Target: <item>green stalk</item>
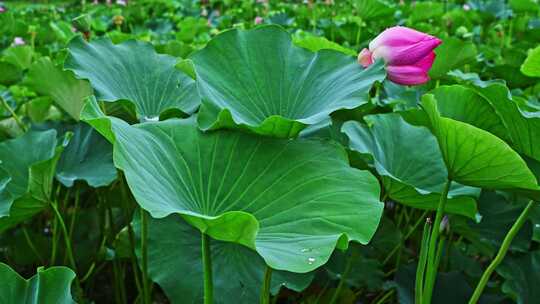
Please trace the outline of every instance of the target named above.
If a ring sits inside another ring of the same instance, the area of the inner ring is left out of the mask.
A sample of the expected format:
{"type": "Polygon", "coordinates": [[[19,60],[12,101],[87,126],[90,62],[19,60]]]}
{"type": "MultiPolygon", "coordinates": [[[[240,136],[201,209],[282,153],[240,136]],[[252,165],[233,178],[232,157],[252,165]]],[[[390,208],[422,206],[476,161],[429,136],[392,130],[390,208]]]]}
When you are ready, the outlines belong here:
{"type": "Polygon", "coordinates": [[[508,250],[511,243],[514,238],[526,221],[530,212],[534,206],[535,202],[531,200],[527,205],[518,218],[514,223],[510,229],[505,237],[501,246],[496,256],[484,272],[469,301],[469,304],[477,303],[489,279],[489,278],[496,268],[503,260],[508,250]]]}
{"type": "Polygon", "coordinates": [[[58,220],[55,216],[54,221],[52,227],[52,245],[50,261],[50,266],[54,266],[56,263],[56,259],[58,244],[58,239],[59,239],[57,231],[58,224],[58,220]]]}
{"type": "Polygon", "coordinates": [[[212,268],[211,258],[210,243],[210,239],[208,235],[202,232],[201,239],[202,258],[204,277],[204,304],[213,304],[213,289],[212,268]]]}
{"type": "Polygon", "coordinates": [[[9,105],[5,100],[4,98],[0,96],[0,101],[5,109],[7,110],[14,119],[16,123],[23,131],[27,131],[26,127],[18,116],[15,112],[9,105]]]}
{"type": "Polygon", "coordinates": [[[348,257],[346,266],[338,284],[337,288],[336,288],[330,301],[329,304],[333,304],[337,302],[338,299],[344,284],[349,274],[352,267],[352,264],[354,257],[353,253],[352,255],[348,257]]]}
{"type": "Polygon", "coordinates": [[[262,304],[270,304],[270,290],[271,286],[272,268],[267,265],[265,271],[262,289],[261,291],[260,302],[262,304]]]}
{"type": "Polygon", "coordinates": [[[30,237],[26,228],[27,227],[22,226],[22,230],[27,243],[34,254],[38,259],[42,266],[43,264],[44,266],[44,261],[43,259],[36,248],[30,237]]]}
{"type": "MultiPolygon", "coordinates": [[[[135,234],[132,227],[131,222],[128,221],[127,226],[128,230],[129,242],[131,252],[130,257],[133,274],[135,280],[135,284],[139,295],[141,295],[142,291],[139,275],[139,268],[137,265],[135,245],[135,234]]],[[[126,189],[127,188],[126,181],[124,176],[121,172],[119,178],[121,183],[120,187],[121,193],[122,210],[124,211],[124,215],[127,221],[132,217],[129,212],[130,208],[129,203],[128,205],[129,199],[126,189]]]]}
{"type": "Polygon", "coordinates": [[[390,297],[392,297],[395,292],[395,289],[390,289],[387,293],[383,294],[385,295],[379,299],[375,304],[382,304],[386,302],[386,300],[390,299],[390,297]]]}
{"type": "Polygon", "coordinates": [[[438,247],[437,244],[438,238],[440,231],[440,224],[443,217],[447,200],[447,196],[450,188],[451,181],[452,180],[448,179],[441,194],[440,200],[438,206],[436,213],[435,221],[433,225],[429,243],[428,253],[428,257],[425,281],[423,296],[423,303],[427,304],[431,303],[432,294],[435,283],[437,271],[437,257],[436,255],[438,247]]]}
{"type": "Polygon", "coordinates": [[[78,210],[79,209],[80,195],[80,191],[79,184],[78,184],[74,186],[76,187],[75,199],[75,203],[73,213],[70,222],[69,234],[70,238],[72,238],[78,210]]]}
{"type": "MultiPolygon", "coordinates": [[[[52,201],[50,204],[53,210],[53,211],[62,231],[65,243],[66,248],[66,252],[70,266],[75,273],[77,273],[77,268],[76,263],[74,258],[72,246],[68,231],[62,216],[57,207],[56,202],[52,201]]],[[[82,290],[79,279],[76,276],[75,281],[75,296],[77,300],[82,300],[82,290]]]]}
{"type": "MultiPolygon", "coordinates": [[[[426,210],[405,236],[401,242],[405,242],[412,234],[418,227],[423,220],[424,222],[426,216],[429,211],[426,210]]],[[[402,243],[398,243],[392,250],[383,261],[383,265],[386,265],[390,259],[398,250],[402,243]]]]}
{"type": "Polygon", "coordinates": [[[419,256],[419,260],[417,268],[415,284],[415,304],[422,304],[423,283],[428,251],[429,241],[431,232],[430,221],[426,219],[424,226],[422,239],[421,248],[419,256]]]}
{"type": "Polygon", "coordinates": [[[148,222],[147,215],[145,210],[141,209],[140,211],[141,221],[141,257],[142,261],[141,265],[142,271],[142,281],[143,299],[143,303],[150,304],[151,300],[149,284],[148,275],[148,250],[147,246],[148,230],[148,222]]]}

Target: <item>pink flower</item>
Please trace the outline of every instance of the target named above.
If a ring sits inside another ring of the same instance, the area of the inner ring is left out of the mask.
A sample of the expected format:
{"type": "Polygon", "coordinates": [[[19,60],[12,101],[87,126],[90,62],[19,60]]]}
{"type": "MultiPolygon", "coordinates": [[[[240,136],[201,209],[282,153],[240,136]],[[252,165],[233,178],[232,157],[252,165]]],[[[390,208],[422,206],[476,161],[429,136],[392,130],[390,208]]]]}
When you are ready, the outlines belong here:
{"type": "Polygon", "coordinates": [[[125,0],[116,0],[116,3],[117,5],[126,6],[126,4],[127,4],[125,0]]]}
{"type": "Polygon", "coordinates": [[[440,39],[424,33],[406,27],[396,26],[387,29],[370,42],[369,49],[364,49],[359,53],[358,60],[359,64],[365,67],[369,66],[377,59],[381,58],[386,62],[387,66],[388,78],[393,82],[404,85],[417,85],[425,83],[429,80],[428,73],[435,59],[435,53],[432,51],[443,42],[440,39]]]}
{"type": "Polygon", "coordinates": [[[254,24],[259,25],[257,24],[262,24],[263,22],[263,18],[259,16],[256,16],[254,20],[254,24]]]}
{"type": "Polygon", "coordinates": [[[19,37],[15,37],[13,42],[13,46],[14,45],[16,46],[25,45],[25,42],[23,38],[19,37]]]}
{"type": "Polygon", "coordinates": [[[0,6],[0,13],[4,13],[6,11],[4,7],[0,6]]]}

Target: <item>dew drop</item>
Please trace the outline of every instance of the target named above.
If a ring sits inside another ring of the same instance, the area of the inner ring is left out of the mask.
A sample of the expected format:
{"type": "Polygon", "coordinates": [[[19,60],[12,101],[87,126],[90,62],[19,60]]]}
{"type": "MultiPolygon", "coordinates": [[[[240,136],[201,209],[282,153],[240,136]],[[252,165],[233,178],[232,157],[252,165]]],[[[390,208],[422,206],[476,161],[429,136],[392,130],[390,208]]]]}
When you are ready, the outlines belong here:
{"type": "Polygon", "coordinates": [[[300,252],[305,253],[310,252],[314,249],[310,248],[304,248],[300,250],[302,251],[300,252]]]}
{"type": "Polygon", "coordinates": [[[535,224],[535,228],[540,228],[540,224],[535,224]]]}
{"type": "Polygon", "coordinates": [[[143,119],[143,121],[150,122],[155,122],[159,121],[159,116],[144,116],[143,119]]]}
{"type": "Polygon", "coordinates": [[[310,257],[306,260],[308,260],[308,264],[310,264],[310,265],[314,263],[315,262],[315,258],[311,257],[310,257]]]}

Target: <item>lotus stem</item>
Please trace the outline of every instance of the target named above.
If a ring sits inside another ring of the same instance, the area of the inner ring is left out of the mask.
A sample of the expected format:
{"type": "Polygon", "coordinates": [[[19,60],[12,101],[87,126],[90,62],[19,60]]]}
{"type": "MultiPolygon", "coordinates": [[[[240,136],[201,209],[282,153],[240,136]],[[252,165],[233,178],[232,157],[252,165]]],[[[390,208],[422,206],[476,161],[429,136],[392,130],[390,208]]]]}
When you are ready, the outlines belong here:
{"type": "Polygon", "coordinates": [[[22,231],[26,240],[28,245],[34,254],[38,259],[43,266],[45,264],[43,259],[36,248],[26,228],[27,227],[22,226],[22,231]]]}
{"type": "Polygon", "coordinates": [[[514,223],[506,235],[500,248],[497,254],[490,264],[484,272],[469,301],[469,304],[473,304],[477,303],[489,279],[489,278],[496,268],[503,260],[508,250],[511,243],[514,238],[526,221],[531,210],[533,209],[535,202],[531,200],[527,205],[518,218],[514,223]]]}
{"type": "Polygon", "coordinates": [[[442,220],[446,206],[447,198],[451,183],[451,179],[448,179],[441,194],[438,206],[434,223],[432,227],[429,243],[427,260],[427,264],[424,288],[423,297],[423,304],[430,304],[435,283],[436,279],[438,265],[437,260],[438,247],[437,242],[439,237],[440,231],[440,224],[442,220]]]}
{"type": "Polygon", "coordinates": [[[207,234],[203,233],[201,237],[202,240],[201,244],[202,248],[202,258],[204,277],[204,304],[213,304],[213,290],[212,267],[211,259],[210,242],[210,238],[207,234]]]}
{"type": "Polygon", "coordinates": [[[260,299],[260,303],[263,304],[269,304],[270,302],[270,292],[271,284],[272,272],[272,268],[267,265],[265,270],[263,282],[260,299]]]}
{"type": "MultiPolygon", "coordinates": [[[[71,241],[67,228],[61,214],[58,209],[56,202],[52,201],[50,203],[56,218],[61,228],[65,243],[66,248],[66,252],[70,266],[76,274],[77,272],[77,268],[73,253],[71,241]]],[[[75,277],[75,285],[76,291],[75,290],[76,297],[77,301],[82,299],[82,290],[79,279],[75,277]]]]}
{"type": "Polygon", "coordinates": [[[142,260],[141,263],[142,281],[143,303],[147,304],[151,304],[151,299],[150,292],[148,274],[148,246],[147,242],[148,236],[148,220],[147,215],[145,210],[141,208],[140,217],[141,215],[141,256],[142,260]]]}
{"type": "Polygon", "coordinates": [[[416,277],[415,284],[415,304],[422,304],[423,283],[425,270],[426,266],[429,242],[431,232],[430,221],[428,218],[425,222],[424,226],[422,239],[421,248],[419,256],[419,261],[417,267],[416,277]]]}
{"type": "Polygon", "coordinates": [[[339,282],[337,287],[334,292],[329,304],[332,304],[336,303],[339,298],[339,296],[352,267],[352,264],[354,257],[352,253],[351,256],[348,257],[346,265],[343,274],[342,274],[339,282]]]}
{"type": "Polygon", "coordinates": [[[27,128],[15,112],[9,105],[1,95],[0,97],[0,102],[3,106],[10,114],[14,119],[16,123],[22,131],[27,131],[27,128]]]}

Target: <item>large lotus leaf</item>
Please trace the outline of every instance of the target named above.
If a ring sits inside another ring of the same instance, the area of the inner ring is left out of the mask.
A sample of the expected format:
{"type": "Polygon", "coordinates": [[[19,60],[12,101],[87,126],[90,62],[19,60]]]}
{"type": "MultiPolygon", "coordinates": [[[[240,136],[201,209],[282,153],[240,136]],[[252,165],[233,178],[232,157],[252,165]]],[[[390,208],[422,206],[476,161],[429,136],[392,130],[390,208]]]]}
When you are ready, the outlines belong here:
{"type": "Polygon", "coordinates": [[[526,59],[521,67],[521,72],[526,75],[532,77],[540,77],[540,46],[537,46],[536,48],[530,51],[526,59]]]}
{"type": "MultiPolygon", "coordinates": [[[[162,287],[172,303],[203,303],[203,278],[201,256],[201,238],[198,230],[185,222],[180,216],[174,214],[162,219],[149,218],[148,235],[148,262],[149,276],[162,287]]],[[[244,246],[238,244],[213,240],[211,244],[214,295],[216,303],[226,303],[237,304],[258,302],[266,265],[261,257],[254,251],[244,246]]],[[[299,274],[274,270],[272,274],[271,293],[276,294],[282,286],[298,291],[302,290],[308,286],[313,276],[312,274],[299,274]]],[[[140,235],[140,224],[139,217],[134,218],[134,228],[136,235],[140,235]]]]}
{"type": "Polygon", "coordinates": [[[87,43],[80,37],[76,37],[69,44],[69,55],[65,62],[64,67],[74,72],[80,78],[88,79],[94,89],[98,99],[110,102],[121,100],[127,100],[133,102],[140,118],[151,118],[158,117],[164,110],[177,109],[185,113],[192,113],[198,107],[200,100],[194,80],[176,68],[176,58],[168,55],[157,54],[151,44],[139,41],[131,40],[115,45],[110,40],[103,38],[87,43]]]}
{"type": "Polygon", "coordinates": [[[4,50],[2,56],[4,61],[8,62],[19,67],[21,70],[25,70],[29,68],[32,62],[32,59],[34,55],[33,47],[24,45],[25,46],[13,46],[8,48],[4,50]]]}
{"type": "Polygon", "coordinates": [[[42,132],[29,132],[21,137],[0,143],[0,171],[5,173],[0,175],[0,201],[0,231],[8,228],[15,224],[32,216],[45,208],[49,199],[57,161],[60,155],[61,149],[57,149],[56,131],[50,130],[42,132]]]}
{"type": "MultiPolygon", "coordinates": [[[[445,39],[441,45],[435,49],[436,57],[432,68],[429,73],[430,77],[435,78],[440,78],[445,76],[451,70],[459,68],[465,64],[475,61],[477,51],[473,42],[466,42],[450,36],[449,38],[445,39]]],[[[422,11],[418,7],[415,11],[422,11]]]]}
{"type": "Polygon", "coordinates": [[[350,56],[356,56],[356,51],[345,47],[339,44],[329,40],[324,37],[316,36],[310,36],[304,37],[294,37],[293,40],[295,45],[302,47],[311,51],[316,52],[320,50],[327,49],[333,50],[341,52],[350,56]]]}
{"type": "MultiPolygon", "coordinates": [[[[325,263],[335,247],[346,248],[349,240],[365,243],[369,242],[378,224],[383,207],[379,200],[380,190],[377,180],[368,172],[349,167],[345,151],[338,144],[317,140],[280,140],[227,131],[203,133],[198,130],[194,119],[176,120],[130,126],[118,119],[110,118],[109,122],[116,139],[113,153],[116,166],[123,170],[132,191],[139,204],[154,217],[160,218],[174,213],[181,214],[193,225],[216,239],[243,244],[257,251],[272,268],[297,272],[308,272],[325,263]]],[[[107,117],[91,121],[94,126],[107,127],[103,122],[107,117]]]]}
{"type": "Polygon", "coordinates": [[[71,283],[75,277],[75,273],[70,269],[66,267],[52,267],[46,270],[42,267],[37,269],[37,274],[26,280],[6,264],[0,263],[0,280],[3,284],[0,284],[0,303],[41,304],[75,304],[71,296],[71,283]]]}
{"type": "Polygon", "coordinates": [[[440,116],[437,107],[437,102],[432,95],[425,95],[422,102],[423,107],[430,120],[432,131],[436,136],[448,170],[450,179],[463,184],[481,188],[496,189],[513,189],[538,190],[537,180],[528,168],[524,160],[502,140],[488,132],[463,122],[440,116]]]}
{"type": "Polygon", "coordinates": [[[508,133],[502,121],[491,104],[487,100],[470,88],[459,85],[453,85],[449,86],[441,86],[430,92],[434,95],[437,102],[437,107],[441,116],[464,122],[485,130],[505,140],[509,139],[508,133]]]}
{"type": "Polygon", "coordinates": [[[540,161],[540,112],[530,112],[525,109],[521,109],[519,105],[513,100],[507,87],[503,84],[498,83],[494,83],[482,88],[476,88],[476,91],[491,103],[501,118],[505,126],[509,133],[511,140],[511,145],[519,152],[540,161]]]}
{"type": "Polygon", "coordinates": [[[503,263],[497,268],[497,272],[506,279],[501,290],[509,295],[519,304],[523,304],[536,303],[540,297],[540,290],[538,287],[540,284],[540,250],[536,250],[519,256],[510,256],[504,259],[503,263]]]}
{"type": "MultiPolygon", "coordinates": [[[[390,198],[401,203],[417,208],[436,210],[440,198],[440,194],[449,176],[436,139],[427,128],[410,125],[398,114],[394,113],[388,114],[370,115],[364,118],[368,122],[368,126],[352,121],[346,122],[342,129],[349,139],[349,147],[354,151],[369,155],[373,158],[374,166],[381,177],[386,191],[390,198]]],[[[465,215],[473,219],[476,215],[476,206],[474,198],[478,194],[476,189],[453,183],[452,189],[449,193],[449,199],[447,207],[448,212],[465,215]]]]}
{"type": "Polygon", "coordinates": [[[116,179],[116,169],[113,163],[112,154],[112,145],[91,127],[88,124],[80,123],[66,129],[74,134],[69,143],[63,152],[57,165],[56,178],[67,187],[71,187],[76,180],[83,180],[93,187],[99,187],[108,185],[116,179]]]}
{"type": "Polygon", "coordinates": [[[205,48],[195,53],[191,57],[195,65],[198,85],[201,93],[202,103],[198,120],[201,129],[233,128],[238,125],[260,134],[281,137],[294,137],[307,125],[312,125],[324,120],[331,113],[339,109],[351,109],[367,103],[369,91],[374,82],[383,80],[386,75],[381,61],[364,70],[354,58],[334,50],[321,50],[315,53],[294,45],[286,31],[276,26],[263,26],[249,31],[233,30],[222,33],[209,42],[205,48]]]}
{"type": "Polygon", "coordinates": [[[0,71],[2,71],[2,73],[0,73],[0,84],[5,85],[9,85],[13,84],[17,82],[22,78],[23,72],[19,67],[13,64],[7,62],[1,61],[0,62],[0,71]]]}
{"type": "Polygon", "coordinates": [[[32,88],[36,92],[43,95],[51,96],[58,106],[76,120],[79,120],[79,116],[86,97],[92,95],[92,89],[87,81],[77,79],[71,71],[64,71],[60,68],[55,66],[48,57],[43,57],[36,61],[30,68],[25,80],[25,84],[32,88]]]}

